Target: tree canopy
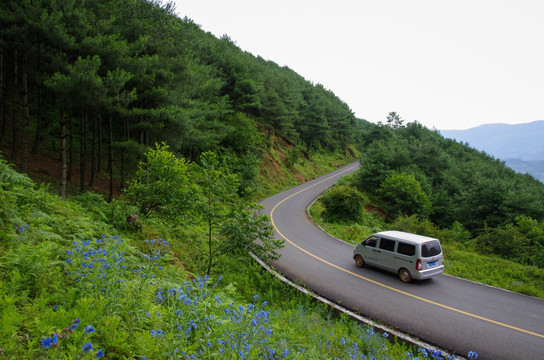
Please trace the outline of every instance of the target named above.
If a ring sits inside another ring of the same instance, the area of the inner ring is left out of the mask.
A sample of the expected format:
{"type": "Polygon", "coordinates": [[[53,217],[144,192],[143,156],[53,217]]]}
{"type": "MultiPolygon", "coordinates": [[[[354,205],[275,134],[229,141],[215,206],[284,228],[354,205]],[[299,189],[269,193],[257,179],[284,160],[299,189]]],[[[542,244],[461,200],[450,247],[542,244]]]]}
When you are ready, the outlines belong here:
{"type": "Polygon", "coordinates": [[[440,226],[449,227],[458,222],[474,233],[481,233],[485,227],[501,227],[513,222],[519,216],[526,216],[540,220],[544,218],[544,185],[529,175],[516,173],[501,161],[468,146],[443,137],[436,131],[429,130],[417,122],[410,122],[405,125],[396,113],[391,113],[386,124],[380,124],[367,131],[364,137],[365,143],[356,182],[359,190],[366,193],[392,217],[416,215],[423,219],[429,219],[440,226]]]}
{"type": "Polygon", "coordinates": [[[166,142],[174,153],[194,162],[201,153],[211,150],[231,154],[255,165],[248,155],[261,156],[265,137],[279,136],[309,152],[321,149],[336,150],[356,141],[365,122],[357,118],[345,103],[320,84],[313,84],[290,69],[243,51],[227,36],[218,38],[204,31],[190,19],[177,17],[172,4],[151,0],[74,1],[70,0],[16,1],[8,0],[0,3],[0,35],[1,91],[0,143],[14,163],[25,163],[32,154],[44,149],[63,152],[67,179],[80,167],[80,189],[85,191],[86,183],[106,166],[123,186],[136,170],[139,156],[154,143],[166,142]],[[108,164],[104,166],[100,160],[108,154],[108,164]],[[33,137],[33,146],[26,146],[33,137]]]}

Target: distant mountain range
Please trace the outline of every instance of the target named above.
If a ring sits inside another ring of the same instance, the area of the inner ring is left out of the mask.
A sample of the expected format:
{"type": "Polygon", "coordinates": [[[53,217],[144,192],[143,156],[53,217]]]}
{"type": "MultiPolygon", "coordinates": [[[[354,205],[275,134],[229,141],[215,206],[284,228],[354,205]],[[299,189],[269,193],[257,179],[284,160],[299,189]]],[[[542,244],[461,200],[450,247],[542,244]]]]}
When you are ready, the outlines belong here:
{"type": "Polygon", "coordinates": [[[460,142],[467,143],[471,146],[505,162],[507,166],[520,173],[528,173],[544,183],[544,119],[530,123],[516,124],[487,124],[465,130],[439,130],[444,137],[454,139],[460,142]]]}

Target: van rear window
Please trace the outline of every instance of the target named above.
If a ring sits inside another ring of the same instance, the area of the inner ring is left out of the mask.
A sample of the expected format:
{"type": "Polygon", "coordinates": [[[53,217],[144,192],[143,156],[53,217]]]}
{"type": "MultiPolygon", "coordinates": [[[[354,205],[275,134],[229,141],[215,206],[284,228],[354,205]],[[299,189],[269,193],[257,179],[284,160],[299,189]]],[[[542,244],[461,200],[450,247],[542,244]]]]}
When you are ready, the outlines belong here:
{"type": "Polygon", "coordinates": [[[415,255],[415,245],[399,242],[397,252],[404,255],[411,256],[415,255]]]}
{"type": "Polygon", "coordinates": [[[421,247],[422,257],[430,257],[438,255],[442,252],[439,241],[433,241],[424,244],[423,243],[421,247]]]}

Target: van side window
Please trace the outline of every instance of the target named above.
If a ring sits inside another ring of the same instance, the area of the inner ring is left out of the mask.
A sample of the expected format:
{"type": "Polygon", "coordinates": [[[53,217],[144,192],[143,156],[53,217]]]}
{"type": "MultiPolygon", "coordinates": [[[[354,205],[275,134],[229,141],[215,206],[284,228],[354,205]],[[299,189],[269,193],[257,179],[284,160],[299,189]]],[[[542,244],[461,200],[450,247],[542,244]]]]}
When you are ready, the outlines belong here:
{"type": "Polygon", "coordinates": [[[411,244],[403,243],[404,242],[399,242],[397,252],[404,255],[411,256],[415,255],[415,245],[411,244]]]}
{"type": "Polygon", "coordinates": [[[382,238],[380,242],[379,248],[384,250],[393,251],[394,251],[395,243],[395,241],[394,240],[386,239],[382,238]]]}
{"type": "Polygon", "coordinates": [[[377,238],[376,237],[372,237],[370,238],[369,238],[363,242],[364,245],[370,247],[376,247],[377,242],[377,238]]]}

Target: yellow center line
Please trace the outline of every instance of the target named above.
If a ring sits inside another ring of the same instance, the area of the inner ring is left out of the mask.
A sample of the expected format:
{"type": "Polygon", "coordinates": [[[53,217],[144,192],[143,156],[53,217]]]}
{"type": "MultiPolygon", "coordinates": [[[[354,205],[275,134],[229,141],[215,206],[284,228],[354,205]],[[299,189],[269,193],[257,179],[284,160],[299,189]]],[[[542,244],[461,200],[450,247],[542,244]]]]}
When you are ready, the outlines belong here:
{"type": "Polygon", "coordinates": [[[318,260],[332,267],[371,283],[412,298],[440,307],[448,310],[474,318],[510,329],[523,333],[535,336],[544,339],[544,335],[523,329],[497,321],[474,314],[461,310],[433,301],[409,293],[384,284],[360,275],[325,260],[297,245],[291,241],[279,231],[274,222],[274,212],[279,205],[297,195],[334,177],[342,174],[354,168],[352,167],[339,173],[329,177],[295,193],[285,198],[276,204],[271,211],[270,217],[272,225],[281,237],[286,241],[298,249],[318,260]]]}

